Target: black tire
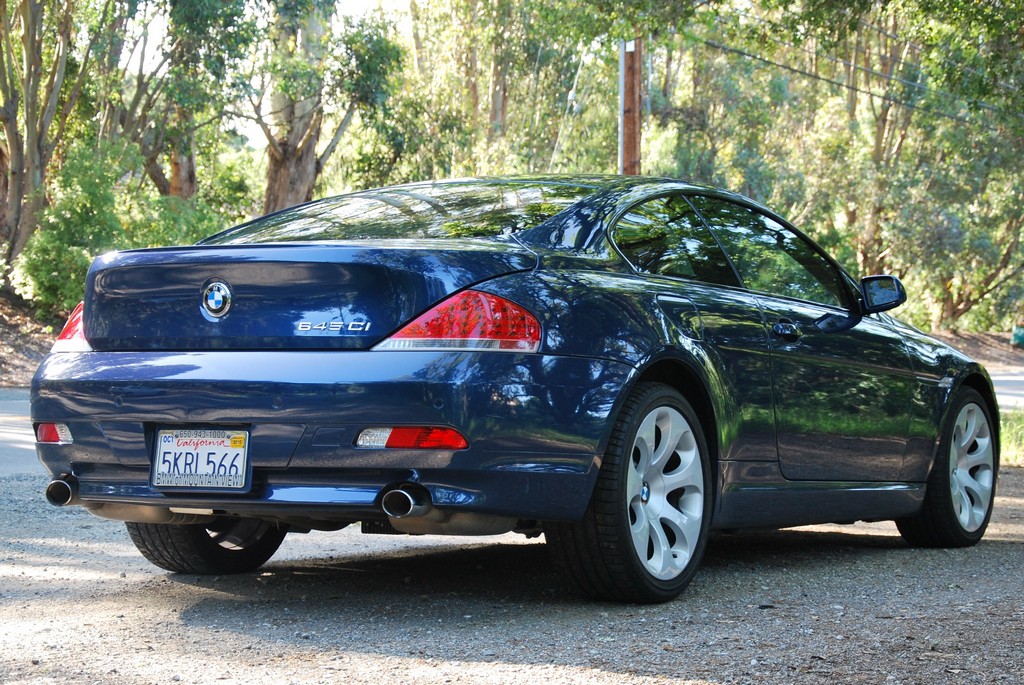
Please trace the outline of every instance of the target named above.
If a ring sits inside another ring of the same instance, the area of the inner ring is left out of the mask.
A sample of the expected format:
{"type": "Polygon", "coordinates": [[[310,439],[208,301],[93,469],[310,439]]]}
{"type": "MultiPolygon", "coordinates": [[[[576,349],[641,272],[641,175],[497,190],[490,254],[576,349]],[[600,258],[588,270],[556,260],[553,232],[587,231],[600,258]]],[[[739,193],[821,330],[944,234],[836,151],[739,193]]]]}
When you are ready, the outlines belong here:
{"type": "Polygon", "coordinates": [[[557,568],[584,594],[595,599],[644,603],[666,602],[677,597],[692,579],[701,562],[707,543],[712,501],[709,449],[696,414],[685,398],[668,386],[656,383],[641,383],[631,392],[616,419],[592,498],[582,521],[575,523],[550,523],[545,526],[546,539],[557,568]],[[652,438],[654,455],[664,446],[666,458],[647,460],[643,453],[647,438],[652,438]],[[660,426],[671,428],[667,436],[660,426]]]}
{"type": "Polygon", "coordinates": [[[942,427],[935,459],[927,482],[923,507],[917,515],[896,521],[899,532],[911,546],[949,548],[973,546],[982,538],[989,522],[995,497],[999,458],[999,450],[989,407],[979,393],[969,388],[962,388],[955,396],[942,427]]]}
{"type": "Polygon", "coordinates": [[[127,522],[126,526],[133,542],[147,560],[159,567],[172,572],[212,575],[243,573],[258,569],[276,552],[288,530],[258,519],[223,517],[209,524],[152,524],[127,522]]]}

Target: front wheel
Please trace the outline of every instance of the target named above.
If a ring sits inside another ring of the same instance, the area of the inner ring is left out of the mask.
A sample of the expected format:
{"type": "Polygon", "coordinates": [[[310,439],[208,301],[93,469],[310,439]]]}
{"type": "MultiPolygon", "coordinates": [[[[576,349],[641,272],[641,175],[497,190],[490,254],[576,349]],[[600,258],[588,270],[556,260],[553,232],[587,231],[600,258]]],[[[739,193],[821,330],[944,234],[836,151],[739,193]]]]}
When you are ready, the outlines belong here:
{"type": "Polygon", "coordinates": [[[147,560],[159,567],[173,572],[209,575],[241,573],[252,571],[264,564],[277,551],[288,530],[257,519],[222,517],[208,524],[169,524],[125,523],[132,541],[147,560]]]}
{"type": "Polygon", "coordinates": [[[963,388],[955,397],[942,431],[935,461],[928,479],[923,507],[918,515],[895,521],[900,533],[910,545],[922,547],[964,547],[976,544],[982,537],[989,522],[994,502],[998,465],[998,443],[987,403],[975,389],[963,388]]]}
{"type": "Polygon", "coordinates": [[[697,415],[685,398],[673,389],[662,384],[642,383],[629,395],[617,419],[601,467],[596,488],[582,522],[571,524],[559,523],[546,525],[545,533],[556,563],[584,594],[600,599],[649,603],[668,601],[678,596],[695,575],[707,543],[712,498],[709,453],[697,415]]]}

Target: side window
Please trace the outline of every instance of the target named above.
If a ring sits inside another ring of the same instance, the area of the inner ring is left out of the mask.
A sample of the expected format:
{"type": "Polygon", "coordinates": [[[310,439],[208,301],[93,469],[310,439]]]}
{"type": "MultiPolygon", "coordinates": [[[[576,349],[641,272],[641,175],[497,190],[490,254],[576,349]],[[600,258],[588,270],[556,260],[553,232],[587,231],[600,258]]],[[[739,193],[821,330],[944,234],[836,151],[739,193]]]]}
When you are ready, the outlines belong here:
{"type": "Polygon", "coordinates": [[[842,283],[841,273],[817,250],[805,239],[771,218],[746,207],[720,199],[707,197],[694,197],[693,201],[731,258],[747,289],[840,307],[849,306],[849,296],[842,283]]]}
{"type": "Polygon", "coordinates": [[[681,196],[655,198],[634,207],[619,220],[611,232],[612,239],[629,261],[639,270],[643,272],[696,280],[722,285],[739,286],[736,275],[717,242],[688,202],[681,196]]]}

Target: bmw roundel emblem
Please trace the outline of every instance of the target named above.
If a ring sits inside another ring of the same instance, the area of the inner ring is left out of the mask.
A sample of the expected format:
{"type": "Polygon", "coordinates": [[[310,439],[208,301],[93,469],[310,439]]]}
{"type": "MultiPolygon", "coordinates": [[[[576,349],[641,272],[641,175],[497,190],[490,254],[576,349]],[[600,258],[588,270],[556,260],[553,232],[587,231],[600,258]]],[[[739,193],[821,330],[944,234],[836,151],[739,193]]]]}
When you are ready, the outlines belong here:
{"type": "Polygon", "coordinates": [[[209,284],[204,288],[202,298],[202,306],[206,313],[213,317],[218,318],[222,317],[229,311],[232,300],[231,290],[227,284],[219,281],[216,281],[209,284]]]}

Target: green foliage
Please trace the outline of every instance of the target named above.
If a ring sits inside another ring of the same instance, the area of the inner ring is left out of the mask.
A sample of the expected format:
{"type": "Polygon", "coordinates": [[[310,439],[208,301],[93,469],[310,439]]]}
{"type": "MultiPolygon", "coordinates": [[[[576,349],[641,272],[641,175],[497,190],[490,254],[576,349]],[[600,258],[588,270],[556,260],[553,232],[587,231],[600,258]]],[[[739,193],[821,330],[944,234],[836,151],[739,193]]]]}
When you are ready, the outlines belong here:
{"type": "Polygon", "coordinates": [[[98,155],[83,145],[71,150],[65,165],[51,182],[52,204],[41,219],[42,226],[30,239],[26,248],[15,262],[11,278],[15,290],[42,310],[56,312],[70,309],[81,299],[85,273],[94,256],[110,248],[121,228],[116,209],[115,186],[122,172],[124,149],[104,147],[98,155]]]}
{"type": "Polygon", "coordinates": [[[335,193],[347,188],[363,188],[435,178],[445,178],[453,176],[453,151],[468,145],[468,137],[465,122],[449,107],[430,108],[414,97],[400,96],[392,101],[389,106],[372,117],[360,122],[359,133],[340,159],[337,177],[344,180],[344,184],[328,185],[335,193]]]}
{"type": "Polygon", "coordinates": [[[689,23],[702,5],[719,4],[712,2],[681,2],[670,0],[543,0],[530,4],[546,25],[554,27],[572,40],[592,41],[596,39],[607,40],[611,44],[620,39],[628,40],[640,35],[673,30],[689,23]]]}
{"type": "Polygon", "coordinates": [[[1007,409],[1000,412],[1001,466],[1024,466],[1024,410],[1018,409],[1007,409]]]}
{"type": "Polygon", "coordinates": [[[559,172],[614,172],[617,158],[614,110],[609,109],[617,82],[617,52],[596,41],[608,17],[595,24],[594,13],[572,12],[562,4],[532,0],[487,0],[480,2],[449,0],[415,8],[412,19],[413,43],[407,47],[406,66],[393,97],[371,115],[364,114],[358,136],[345,151],[339,167],[349,186],[354,187],[442,176],[559,172]]]}
{"type": "MultiPolygon", "coordinates": [[[[165,3],[115,2],[119,28],[98,34],[97,54],[65,131],[77,144],[58,146],[47,194],[54,202],[17,271],[19,287],[47,308],[67,306],[78,294],[59,290],[66,274],[80,273],[92,254],[114,247],[185,241],[257,213],[270,158],[241,145],[228,109],[259,118],[288,151],[322,133],[314,155],[328,162],[315,189],[320,193],[437,177],[552,172],[613,173],[617,162],[618,39],[643,38],[649,112],[643,132],[643,173],[681,177],[741,191],[779,210],[827,247],[851,271],[888,271],[902,277],[912,298],[898,314],[924,327],[1005,327],[1024,311],[1024,61],[1024,4],[932,0],[829,2],[825,0],[687,3],[658,0],[430,0],[410,3],[408,19],[395,23],[378,12],[359,17],[338,16],[331,0],[282,0],[254,5],[243,0],[175,0],[165,3]],[[139,153],[165,163],[169,152],[195,150],[198,196],[187,202],[157,197],[144,180],[139,153]],[[121,70],[147,20],[164,17],[171,35],[160,47],[168,65],[145,84],[121,70]],[[93,153],[94,140],[114,141],[132,137],[139,152],[110,148],[93,153]],[[351,114],[352,125],[331,157],[331,132],[351,114]]],[[[88,2],[75,15],[81,26],[99,26],[100,3],[88,2]]],[[[81,63],[81,46],[69,56],[69,74],[81,63]]],[[[62,90],[62,101],[71,101],[71,81],[62,90]]]]}
{"type": "Polygon", "coordinates": [[[119,216],[122,226],[122,232],[108,249],[123,249],[190,244],[205,236],[229,227],[230,222],[225,222],[223,217],[202,202],[195,202],[172,196],[149,195],[136,197],[119,207],[119,216]]]}
{"type": "MultiPolygon", "coordinates": [[[[942,44],[926,42],[929,36],[961,34],[949,45],[987,58],[958,63],[968,73],[985,74],[1000,27],[985,20],[983,29],[964,30],[985,13],[972,6],[967,22],[943,2],[941,16],[925,16],[923,5],[873,3],[765,2],[732,14],[713,11],[699,16],[680,40],[663,40],[654,57],[655,83],[663,83],[654,102],[654,124],[645,135],[645,170],[727,186],[774,206],[831,250],[853,272],[893,272],[906,281],[912,300],[898,314],[924,327],[1004,327],[1021,308],[1024,208],[1021,185],[1024,138],[1012,134],[1011,110],[977,106],[980,92],[1008,103],[1008,93],[966,86],[943,74],[954,60],[942,44]]],[[[1010,60],[1024,65],[1019,52],[1010,60]]]]}
{"type": "Polygon", "coordinates": [[[249,149],[232,153],[223,153],[216,157],[217,164],[200,166],[200,172],[207,181],[199,187],[198,204],[207,208],[228,225],[238,223],[258,214],[261,203],[261,185],[256,173],[258,166],[255,153],[249,149]]]}
{"type": "Polygon", "coordinates": [[[257,36],[256,22],[245,14],[245,0],[173,0],[168,9],[168,28],[172,42],[170,71],[167,88],[170,99],[175,105],[196,112],[228,97],[231,71],[241,67],[241,59],[257,36]]]}
{"type": "Polygon", "coordinates": [[[319,93],[323,84],[323,76],[320,64],[310,61],[306,55],[276,53],[273,60],[268,66],[279,83],[279,92],[294,102],[310,98],[315,98],[319,93]]]}
{"type": "Polygon", "coordinates": [[[274,0],[273,5],[277,16],[276,20],[284,27],[293,32],[301,30],[307,19],[312,13],[317,13],[323,16],[328,16],[334,9],[332,0],[274,0]]]}
{"type": "Polygon", "coordinates": [[[391,37],[396,27],[378,14],[361,17],[343,17],[341,30],[332,37],[330,52],[333,56],[325,75],[325,87],[343,94],[347,101],[354,103],[364,111],[372,111],[385,106],[394,89],[394,74],[402,65],[403,56],[401,48],[391,37]]]}
{"type": "MultiPolygon", "coordinates": [[[[104,144],[97,148],[79,144],[71,149],[64,166],[51,182],[52,203],[43,216],[41,229],[34,234],[25,250],[15,263],[11,279],[16,291],[41,310],[49,313],[66,312],[81,300],[86,272],[94,257],[109,250],[191,243],[201,237],[227,227],[226,219],[202,200],[189,202],[175,197],[162,197],[146,189],[132,171],[140,162],[132,146],[104,144]]],[[[234,172],[229,165],[228,177],[234,172]]]]}
{"type": "Polygon", "coordinates": [[[84,277],[94,255],[89,249],[67,243],[67,239],[58,231],[38,231],[31,237],[27,247],[16,260],[10,278],[12,285],[17,293],[33,303],[40,311],[48,314],[69,310],[82,299],[84,277]]]}
{"type": "Polygon", "coordinates": [[[293,102],[308,101],[312,106],[322,99],[327,111],[341,111],[353,105],[367,113],[384,105],[392,92],[394,74],[402,65],[402,50],[394,39],[396,27],[379,12],[356,17],[345,16],[332,20],[333,8],[331,3],[307,0],[278,1],[274,5],[277,13],[273,15],[274,31],[267,34],[260,50],[269,55],[265,70],[273,76],[275,92],[293,102]]]}

